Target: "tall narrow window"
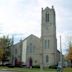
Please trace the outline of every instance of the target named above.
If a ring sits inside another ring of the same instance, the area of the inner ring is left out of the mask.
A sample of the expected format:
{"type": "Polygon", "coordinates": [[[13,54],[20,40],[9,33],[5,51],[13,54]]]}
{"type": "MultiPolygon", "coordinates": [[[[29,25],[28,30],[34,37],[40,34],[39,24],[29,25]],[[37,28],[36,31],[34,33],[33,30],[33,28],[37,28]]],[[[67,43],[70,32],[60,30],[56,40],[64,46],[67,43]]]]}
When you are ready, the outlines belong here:
{"type": "Polygon", "coordinates": [[[46,40],[48,41],[47,45],[48,43],[48,49],[50,46],[50,40],[46,40]]]}
{"type": "Polygon", "coordinates": [[[29,52],[30,48],[29,50],[29,46],[27,46],[27,52],[29,52]]]}
{"type": "Polygon", "coordinates": [[[45,40],[44,47],[44,48],[48,49],[46,48],[49,48],[49,43],[50,45],[49,40],[45,40]]]}
{"type": "Polygon", "coordinates": [[[30,43],[30,53],[32,53],[32,43],[30,43]]]}
{"type": "Polygon", "coordinates": [[[45,48],[47,48],[47,40],[45,40],[45,48]]]}
{"type": "Polygon", "coordinates": [[[49,22],[49,14],[47,12],[45,18],[46,16],[46,22],[49,22]]]}
{"type": "Polygon", "coordinates": [[[33,47],[33,52],[35,52],[35,44],[33,47]]]}
{"type": "Polygon", "coordinates": [[[17,48],[15,48],[15,54],[17,54],[17,48]]]}
{"type": "Polygon", "coordinates": [[[48,55],[46,55],[46,63],[48,63],[48,59],[49,61],[48,56],[48,55]]]}

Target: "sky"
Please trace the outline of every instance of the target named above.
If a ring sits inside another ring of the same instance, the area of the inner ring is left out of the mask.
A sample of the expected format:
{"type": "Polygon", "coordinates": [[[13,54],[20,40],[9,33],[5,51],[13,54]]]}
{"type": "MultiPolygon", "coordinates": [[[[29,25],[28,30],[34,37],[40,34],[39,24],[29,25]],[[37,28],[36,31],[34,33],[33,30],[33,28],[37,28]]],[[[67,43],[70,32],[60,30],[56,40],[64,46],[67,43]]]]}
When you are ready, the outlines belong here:
{"type": "Polygon", "coordinates": [[[72,23],[71,25],[72,21],[72,0],[0,0],[0,35],[14,35],[15,38],[18,37],[17,39],[22,37],[24,38],[31,34],[33,34],[39,37],[41,36],[41,8],[43,8],[47,7],[47,6],[51,8],[52,4],[54,6],[56,13],[56,30],[57,36],[58,48],[59,50],[59,37],[61,34],[62,40],[62,47],[64,52],[66,48],[66,36],[71,36],[72,34],[72,23]]]}

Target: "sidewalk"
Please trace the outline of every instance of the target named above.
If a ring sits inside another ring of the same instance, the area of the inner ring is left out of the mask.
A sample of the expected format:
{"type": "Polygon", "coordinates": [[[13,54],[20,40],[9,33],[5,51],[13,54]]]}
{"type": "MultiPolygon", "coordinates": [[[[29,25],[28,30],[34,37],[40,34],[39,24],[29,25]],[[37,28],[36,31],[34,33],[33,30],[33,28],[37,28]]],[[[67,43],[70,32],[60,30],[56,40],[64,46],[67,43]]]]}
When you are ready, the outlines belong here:
{"type": "Polygon", "coordinates": [[[14,70],[2,69],[1,68],[0,72],[16,72],[14,70]]]}

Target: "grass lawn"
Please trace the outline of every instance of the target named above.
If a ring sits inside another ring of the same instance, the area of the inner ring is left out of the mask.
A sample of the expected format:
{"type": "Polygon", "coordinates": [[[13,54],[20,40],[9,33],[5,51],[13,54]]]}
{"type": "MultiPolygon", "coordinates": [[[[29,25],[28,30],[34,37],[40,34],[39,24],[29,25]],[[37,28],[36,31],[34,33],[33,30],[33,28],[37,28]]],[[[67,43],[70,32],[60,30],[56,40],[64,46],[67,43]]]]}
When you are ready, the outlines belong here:
{"type": "MultiPolygon", "coordinates": [[[[4,69],[13,70],[15,72],[57,72],[56,69],[45,69],[42,71],[38,68],[31,68],[33,69],[25,68],[15,68],[17,67],[13,68],[3,67],[0,67],[0,70],[4,69]]],[[[72,68],[64,68],[64,71],[62,72],[72,72],[72,68]]]]}
{"type": "Polygon", "coordinates": [[[4,67],[0,67],[0,70],[4,70],[5,69],[13,71],[12,70],[15,72],[56,72],[56,70],[54,69],[43,69],[43,71],[39,69],[41,68],[31,68],[33,69],[27,68],[22,68],[16,67],[12,68],[4,67]]]}
{"type": "Polygon", "coordinates": [[[72,68],[64,68],[64,72],[72,72],[72,68]]]}

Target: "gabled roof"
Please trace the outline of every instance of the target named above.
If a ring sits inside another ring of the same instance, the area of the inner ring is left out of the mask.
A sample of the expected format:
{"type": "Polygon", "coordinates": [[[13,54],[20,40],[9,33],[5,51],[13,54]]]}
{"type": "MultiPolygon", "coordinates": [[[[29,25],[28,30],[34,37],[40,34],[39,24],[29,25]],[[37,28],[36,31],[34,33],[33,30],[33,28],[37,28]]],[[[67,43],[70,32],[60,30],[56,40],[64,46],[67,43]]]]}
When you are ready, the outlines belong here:
{"type": "Polygon", "coordinates": [[[30,35],[23,40],[21,41],[24,41],[30,37],[32,36],[33,38],[33,36],[39,39],[41,39],[36,36],[32,34],[30,35]]]}
{"type": "MultiPolygon", "coordinates": [[[[36,36],[32,34],[30,35],[23,40],[21,41],[24,41],[30,37],[34,37],[33,36],[39,39],[41,39],[36,36]]],[[[14,44],[14,46],[20,43],[19,41],[18,43],[14,44]]]]}

